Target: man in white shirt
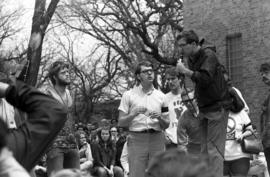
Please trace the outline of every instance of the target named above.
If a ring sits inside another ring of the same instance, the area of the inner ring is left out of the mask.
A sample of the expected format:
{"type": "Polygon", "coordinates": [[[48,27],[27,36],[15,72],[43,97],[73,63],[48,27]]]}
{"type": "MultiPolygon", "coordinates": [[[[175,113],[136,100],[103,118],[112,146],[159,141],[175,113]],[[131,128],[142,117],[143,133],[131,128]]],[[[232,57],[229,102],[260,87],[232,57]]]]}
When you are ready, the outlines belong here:
{"type": "Polygon", "coordinates": [[[166,101],[168,102],[169,114],[170,122],[169,127],[165,130],[166,144],[166,149],[175,148],[177,147],[177,131],[178,121],[182,114],[185,108],[185,106],[183,105],[181,96],[183,83],[183,75],[182,75],[178,72],[177,72],[175,67],[170,67],[172,68],[167,69],[165,74],[167,83],[170,89],[170,92],[166,94],[166,101]]]}
{"type": "Polygon", "coordinates": [[[154,74],[153,65],[149,62],[142,62],[138,64],[135,72],[136,78],[138,82],[137,86],[123,94],[119,108],[119,126],[124,127],[129,127],[129,136],[127,140],[127,143],[129,155],[130,173],[130,177],[145,177],[145,170],[149,161],[156,153],[161,152],[165,150],[164,135],[162,131],[169,127],[168,108],[165,98],[165,95],[160,91],[154,88],[153,84],[154,78],[154,74]]]}

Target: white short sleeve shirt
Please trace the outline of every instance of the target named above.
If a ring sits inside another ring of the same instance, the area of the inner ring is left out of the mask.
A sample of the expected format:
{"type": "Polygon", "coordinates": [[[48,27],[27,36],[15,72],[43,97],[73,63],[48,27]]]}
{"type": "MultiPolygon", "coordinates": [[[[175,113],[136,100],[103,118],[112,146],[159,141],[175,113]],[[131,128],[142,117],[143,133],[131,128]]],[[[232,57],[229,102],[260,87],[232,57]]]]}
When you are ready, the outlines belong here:
{"type": "Polygon", "coordinates": [[[146,93],[142,91],[142,86],[140,85],[124,93],[121,100],[120,105],[118,109],[122,111],[127,114],[128,114],[135,108],[140,106],[141,107],[145,107],[148,109],[147,110],[144,114],[140,114],[134,118],[131,122],[129,126],[129,130],[132,131],[141,131],[147,129],[154,129],[161,132],[161,128],[157,119],[152,119],[148,116],[151,112],[155,111],[156,112],[161,113],[161,109],[164,107],[168,107],[167,102],[166,104],[165,94],[160,91],[154,88],[151,92],[147,93],[146,93]]]}

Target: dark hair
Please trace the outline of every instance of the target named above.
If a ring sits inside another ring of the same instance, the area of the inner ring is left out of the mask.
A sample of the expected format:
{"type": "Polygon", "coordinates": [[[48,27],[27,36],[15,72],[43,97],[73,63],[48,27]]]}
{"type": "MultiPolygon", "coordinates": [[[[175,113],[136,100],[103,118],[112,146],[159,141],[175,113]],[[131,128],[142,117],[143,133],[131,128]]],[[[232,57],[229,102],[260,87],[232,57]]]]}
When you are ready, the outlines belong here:
{"type": "Polygon", "coordinates": [[[197,34],[192,30],[188,30],[190,31],[183,31],[177,36],[176,41],[179,41],[181,39],[185,39],[186,43],[189,44],[190,44],[194,42],[198,45],[199,43],[199,38],[197,34]]]}
{"type": "Polygon", "coordinates": [[[6,123],[1,119],[3,118],[0,118],[0,150],[4,147],[5,147],[7,143],[7,139],[5,138],[7,138],[8,130],[6,123]]]}
{"type": "Polygon", "coordinates": [[[69,65],[66,63],[62,61],[57,61],[55,62],[51,65],[48,73],[48,77],[49,77],[53,85],[55,85],[56,82],[54,76],[56,76],[59,72],[61,70],[65,68],[69,68],[69,65]]]}
{"type": "Polygon", "coordinates": [[[152,63],[148,61],[141,61],[143,62],[139,62],[136,67],[135,71],[136,81],[138,83],[140,83],[140,81],[137,77],[137,75],[141,73],[141,70],[142,66],[149,67],[151,67],[153,70],[154,67],[152,63]]]}
{"type": "Polygon", "coordinates": [[[103,127],[99,130],[98,130],[97,134],[98,138],[98,142],[99,146],[103,148],[103,149],[107,149],[107,148],[111,149],[115,148],[114,144],[111,138],[111,133],[109,128],[103,127]],[[107,142],[106,143],[107,144],[105,147],[105,142],[103,140],[101,136],[102,129],[103,130],[105,130],[109,132],[109,137],[107,142]]]}
{"type": "Polygon", "coordinates": [[[259,71],[262,72],[270,71],[270,63],[268,62],[261,64],[260,69],[259,71]]]}
{"type": "Polygon", "coordinates": [[[179,79],[184,79],[184,74],[181,73],[177,71],[176,67],[171,67],[167,69],[166,68],[165,75],[168,75],[175,76],[179,79]]]}
{"type": "Polygon", "coordinates": [[[141,72],[142,65],[143,66],[148,67],[152,67],[153,69],[153,64],[151,62],[147,61],[141,61],[143,62],[139,62],[136,67],[135,71],[135,75],[142,73],[141,72]]]}

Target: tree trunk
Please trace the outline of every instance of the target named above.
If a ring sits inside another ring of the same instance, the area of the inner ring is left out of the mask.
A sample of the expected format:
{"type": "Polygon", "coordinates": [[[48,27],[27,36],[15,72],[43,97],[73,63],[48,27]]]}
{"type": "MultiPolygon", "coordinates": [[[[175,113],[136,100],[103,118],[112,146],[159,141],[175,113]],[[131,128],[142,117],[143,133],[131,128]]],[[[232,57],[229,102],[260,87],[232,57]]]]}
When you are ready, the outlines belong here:
{"type": "Polygon", "coordinates": [[[60,0],[51,0],[51,1],[46,12],[45,8],[46,4],[46,0],[35,0],[35,8],[34,12],[32,25],[31,36],[29,41],[27,57],[28,62],[26,66],[24,68],[19,78],[20,79],[33,86],[35,86],[37,81],[40,63],[41,61],[43,40],[45,35],[46,30],[51,19],[60,0]]]}

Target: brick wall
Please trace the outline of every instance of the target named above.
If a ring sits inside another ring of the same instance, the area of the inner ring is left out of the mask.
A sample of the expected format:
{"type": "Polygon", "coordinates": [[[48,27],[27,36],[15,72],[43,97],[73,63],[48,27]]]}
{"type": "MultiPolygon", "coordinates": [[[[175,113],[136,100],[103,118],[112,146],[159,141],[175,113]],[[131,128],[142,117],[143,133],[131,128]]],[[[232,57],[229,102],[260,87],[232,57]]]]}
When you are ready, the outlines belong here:
{"type": "Polygon", "coordinates": [[[270,61],[270,0],[184,0],[184,25],[185,29],[194,29],[198,34],[217,46],[217,53],[222,63],[225,64],[226,60],[226,36],[238,33],[242,34],[243,66],[243,81],[241,91],[250,108],[251,112],[250,116],[253,122],[258,125],[259,116],[261,112],[261,105],[267,94],[268,88],[262,82],[258,72],[261,62],[270,61]]]}

